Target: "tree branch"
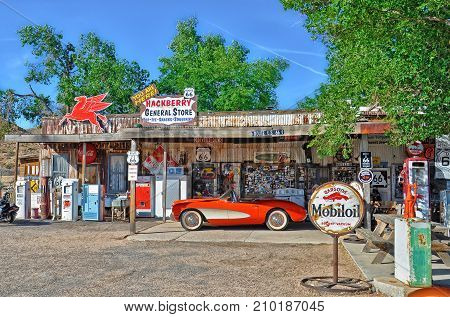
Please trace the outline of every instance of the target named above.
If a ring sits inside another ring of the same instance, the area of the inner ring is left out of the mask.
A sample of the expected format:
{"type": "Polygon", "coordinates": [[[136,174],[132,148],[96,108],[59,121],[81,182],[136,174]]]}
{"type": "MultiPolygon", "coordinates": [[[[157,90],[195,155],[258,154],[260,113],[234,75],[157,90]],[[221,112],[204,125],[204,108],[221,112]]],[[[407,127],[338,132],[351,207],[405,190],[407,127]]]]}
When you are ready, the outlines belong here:
{"type": "Polygon", "coordinates": [[[27,94],[19,94],[15,92],[14,91],[14,96],[23,98],[30,97],[40,100],[44,105],[45,107],[49,112],[49,113],[53,113],[53,111],[50,107],[50,103],[48,99],[44,97],[37,94],[32,87],[30,83],[29,86],[31,93],[27,94]]]}

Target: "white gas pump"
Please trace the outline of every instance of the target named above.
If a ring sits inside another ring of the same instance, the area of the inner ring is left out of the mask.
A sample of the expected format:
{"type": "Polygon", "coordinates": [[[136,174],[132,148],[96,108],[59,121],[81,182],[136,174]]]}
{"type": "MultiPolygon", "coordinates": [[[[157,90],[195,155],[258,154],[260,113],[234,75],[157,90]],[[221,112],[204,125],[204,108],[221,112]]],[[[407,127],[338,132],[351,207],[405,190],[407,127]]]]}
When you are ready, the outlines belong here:
{"type": "Polygon", "coordinates": [[[63,179],[61,183],[62,197],[61,208],[62,206],[61,220],[66,221],[77,221],[78,217],[78,179],[63,179]]]}
{"type": "Polygon", "coordinates": [[[430,188],[429,169],[429,165],[427,159],[419,157],[412,157],[414,158],[409,158],[404,161],[404,170],[402,171],[404,195],[406,198],[407,185],[417,184],[417,193],[418,195],[417,200],[416,217],[429,221],[431,217],[430,208],[430,188]]]}
{"type": "Polygon", "coordinates": [[[16,204],[19,208],[18,212],[17,213],[17,219],[28,219],[30,218],[31,208],[31,194],[29,181],[24,180],[20,180],[16,182],[15,194],[16,192],[16,204]]]}

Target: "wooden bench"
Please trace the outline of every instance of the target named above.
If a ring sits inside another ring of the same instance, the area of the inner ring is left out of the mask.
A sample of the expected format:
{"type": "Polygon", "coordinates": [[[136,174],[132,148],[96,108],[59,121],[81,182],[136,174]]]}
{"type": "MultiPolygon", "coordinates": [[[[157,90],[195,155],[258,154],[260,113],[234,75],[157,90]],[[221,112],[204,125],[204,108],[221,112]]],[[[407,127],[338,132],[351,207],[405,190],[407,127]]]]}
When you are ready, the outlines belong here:
{"type": "Polygon", "coordinates": [[[367,241],[362,251],[363,252],[369,252],[373,249],[377,249],[379,250],[371,263],[374,264],[381,264],[385,257],[389,254],[393,255],[394,250],[394,246],[393,235],[391,234],[386,235],[384,238],[375,231],[370,231],[369,229],[361,228],[357,228],[356,233],[358,237],[367,241]]]}
{"type": "MultiPolygon", "coordinates": [[[[401,219],[402,215],[388,214],[375,214],[374,217],[377,221],[377,225],[373,232],[367,229],[360,228],[356,229],[357,236],[362,239],[366,239],[366,243],[362,251],[363,252],[370,252],[374,249],[380,249],[371,264],[381,264],[387,254],[394,255],[394,248],[395,244],[394,241],[395,219],[401,219]]],[[[431,249],[432,253],[439,257],[447,267],[450,267],[450,254],[449,238],[445,236],[441,233],[447,228],[438,223],[431,222],[431,239],[432,237],[431,249]]]]}

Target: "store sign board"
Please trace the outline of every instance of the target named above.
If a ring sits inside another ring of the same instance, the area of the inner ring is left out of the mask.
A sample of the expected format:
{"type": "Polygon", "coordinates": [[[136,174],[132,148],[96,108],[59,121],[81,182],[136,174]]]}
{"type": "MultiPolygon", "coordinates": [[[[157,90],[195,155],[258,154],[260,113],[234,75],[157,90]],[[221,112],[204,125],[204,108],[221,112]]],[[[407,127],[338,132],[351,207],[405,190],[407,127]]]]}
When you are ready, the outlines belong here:
{"type": "Polygon", "coordinates": [[[224,143],[224,139],[223,138],[219,138],[201,137],[196,137],[198,138],[194,138],[194,143],[224,143]]]}
{"type": "Polygon", "coordinates": [[[372,164],[372,153],[370,152],[361,152],[360,159],[360,168],[363,169],[370,169],[373,167],[372,164]]]}
{"type": "Polygon", "coordinates": [[[196,161],[199,162],[210,162],[211,160],[211,148],[209,147],[198,147],[196,150],[196,161]]]}
{"type": "Polygon", "coordinates": [[[132,102],[135,106],[139,106],[143,104],[148,100],[158,94],[158,90],[154,84],[151,84],[151,85],[147,87],[141,91],[131,97],[132,102]]]}
{"type": "Polygon", "coordinates": [[[256,130],[250,131],[251,136],[254,137],[276,136],[283,136],[285,133],[284,129],[267,129],[265,130],[256,130]]]}
{"type": "Polygon", "coordinates": [[[341,182],[328,182],[318,187],[312,195],[308,205],[308,212],[310,220],[318,229],[327,234],[334,236],[340,236],[352,232],[355,228],[359,226],[363,219],[364,215],[364,203],[362,198],[358,191],[348,184],[341,182]]]}
{"type": "Polygon", "coordinates": [[[100,131],[104,133],[104,128],[100,125],[99,120],[105,125],[106,125],[108,121],[106,116],[96,113],[103,110],[109,107],[113,103],[109,103],[102,101],[107,97],[107,93],[99,95],[90,97],[82,96],[76,97],[73,99],[77,102],[73,108],[71,113],[66,114],[59,123],[59,125],[63,125],[67,121],[77,121],[81,122],[85,121],[89,121],[92,125],[97,126],[100,131]]]}
{"type": "Polygon", "coordinates": [[[128,181],[137,181],[138,175],[138,165],[128,165],[128,181]]]}
{"type": "Polygon", "coordinates": [[[154,97],[147,100],[141,106],[141,123],[143,126],[168,125],[179,125],[192,124],[196,118],[197,104],[197,96],[192,96],[193,92],[192,88],[187,88],[185,95],[154,97]],[[191,98],[185,98],[186,95],[191,98]]]}
{"type": "Polygon", "coordinates": [[[374,176],[371,170],[367,169],[363,169],[365,170],[361,170],[358,175],[358,180],[362,183],[371,183],[373,179],[374,176]]]}

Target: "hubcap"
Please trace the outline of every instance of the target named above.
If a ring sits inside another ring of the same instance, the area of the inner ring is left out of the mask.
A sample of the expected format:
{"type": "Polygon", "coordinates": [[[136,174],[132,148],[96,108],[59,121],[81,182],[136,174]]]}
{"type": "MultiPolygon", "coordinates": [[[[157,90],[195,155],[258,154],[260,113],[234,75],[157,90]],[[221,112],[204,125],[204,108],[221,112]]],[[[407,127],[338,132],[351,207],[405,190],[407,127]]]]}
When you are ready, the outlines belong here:
{"type": "Polygon", "coordinates": [[[279,213],[273,213],[270,217],[270,224],[274,227],[280,227],[284,224],[285,220],[283,215],[279,213]]]}
{"type": "Polygon", "coordinates": [[[190,227],[194,227],[198,225],[200,221],[199,216],[197,214],[193,213],[189,213],[185,218],[186,225],[190,227]]]}

